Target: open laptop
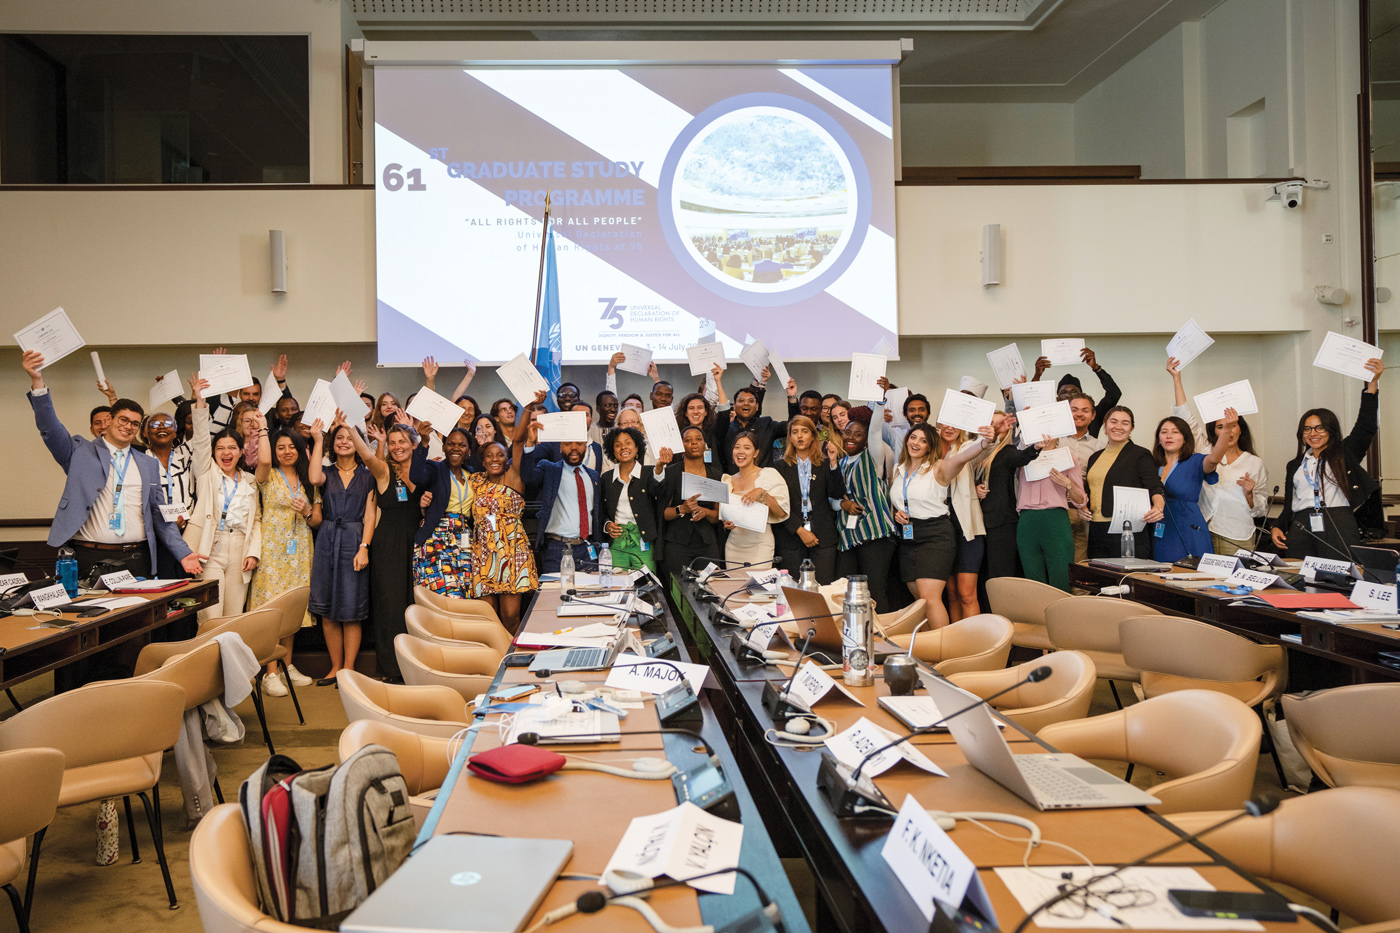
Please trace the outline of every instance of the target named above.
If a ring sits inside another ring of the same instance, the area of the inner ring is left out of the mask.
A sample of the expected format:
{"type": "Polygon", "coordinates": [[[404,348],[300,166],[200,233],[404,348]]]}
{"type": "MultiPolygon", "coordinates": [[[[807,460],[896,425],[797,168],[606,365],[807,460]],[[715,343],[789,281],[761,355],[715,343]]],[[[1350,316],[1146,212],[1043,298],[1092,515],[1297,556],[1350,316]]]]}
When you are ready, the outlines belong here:
{"type": "Polygon", "coordinates": [[[1394,585],[1397,581],[1397,564],[1400,564],[1400,553],[1392,549],[1354,545],[1350,549],[1353,560],[1368,571],[1367,579],[1387,585],[1394,585]]]}
{"type": "MultiPolygon", "coordinates": [[[[782,587],[782,591],[794,619],[811,619],[797,624],[799,632],[804,632],[810,627],[816,630],[811,642],[811,650],[821,650],[839,660],[842,652],[842,622],[838,615],[834,615],[830,605],[822,594],[789,587],[782,587]]],[[[802,639],[800,633],[794,640],[800,646],[802,639]]]]}
{"type": "Polygon", "coordinates": [[[920,677],[929,695],[940,710],[957,711],[974,704],[973,708],[948,720],[946,725],[969,763],[1040,810],[1083,809],[1142,806],[1160,803],[1155,797],[1076,756],[1062,753],[1015,755],[996,726],[994,718],[986,705],[977,703],[979,698],[929,673],[921,673],[920,677]]]}
{"type": "Polygon", "coordinates": [[[523,929],[573,854],[573,844],[570,840],[513,838],[469,835],[437,835],[428,840],[340,924],[341,933],[435,933],[448,930],[463,933],[518,933],[523,929]]]}
{"type": "MultiPolygon", "coordinates": [[[[531,672],[565,673],[577,671],[604,670],[612,667],[617,656],[627,647],[635,642],[630,630],[623,627],[607,646],[591,647],[573,647],[547,650],[537,653],[529,668],[531,672]]],[[[638,645],[636,653],[644,653],[638,645]]]]}

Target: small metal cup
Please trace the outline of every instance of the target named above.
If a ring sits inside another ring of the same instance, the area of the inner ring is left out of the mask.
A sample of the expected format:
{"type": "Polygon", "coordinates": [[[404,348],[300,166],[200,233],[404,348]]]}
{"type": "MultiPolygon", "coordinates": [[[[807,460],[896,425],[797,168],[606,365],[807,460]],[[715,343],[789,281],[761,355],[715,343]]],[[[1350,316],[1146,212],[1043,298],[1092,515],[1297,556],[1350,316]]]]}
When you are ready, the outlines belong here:
{"type": "Polygon", "coordinates": [[[917,663],[915,659],[906,655],[900,654],[888,657],[882,666],[884,677],[892,695],[897,696],[910,696],[919,682],[917,663]]]}

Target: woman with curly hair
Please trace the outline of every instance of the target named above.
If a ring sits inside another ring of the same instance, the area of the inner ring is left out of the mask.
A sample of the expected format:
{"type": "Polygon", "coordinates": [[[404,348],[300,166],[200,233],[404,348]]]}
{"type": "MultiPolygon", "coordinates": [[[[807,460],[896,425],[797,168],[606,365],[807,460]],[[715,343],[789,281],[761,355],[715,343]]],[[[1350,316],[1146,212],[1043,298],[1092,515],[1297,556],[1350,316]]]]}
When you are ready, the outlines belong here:
{"type": "Polygon", "coordinates": [[[663,489],[664,468],[671,462],[673,452],[668,448],[660,449],[656,467],[648,470],[641,464],[640,455],[647,442],[639,429],[632,427],[618,427],[604,437],[604,449],[609,459],[615,465],[602,474],[601,480],[603,529],[612,540],[611,548],[614,568],[626,570],[645,568],[656,570],[656,548],[661,540],[657,503],[663,489]]]}

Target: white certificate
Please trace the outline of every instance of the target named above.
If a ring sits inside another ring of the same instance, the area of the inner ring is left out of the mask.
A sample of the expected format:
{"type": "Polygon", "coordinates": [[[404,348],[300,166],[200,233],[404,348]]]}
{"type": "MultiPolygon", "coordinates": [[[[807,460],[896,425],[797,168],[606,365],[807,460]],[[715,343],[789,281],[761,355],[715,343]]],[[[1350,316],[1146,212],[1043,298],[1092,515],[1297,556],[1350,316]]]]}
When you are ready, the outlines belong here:
{"type": "MultiPolygon", "coordinates": [[[[743,348],[740,354],[740,358],[756,379],[761,378],[763,369],[770,366],[770,353],[762,341],[755,340],[743,348]]],[[[776,375],[775,371],[770,368],[770,373],[776,375]]],[[[784,387],[786,379],[783,383],[784,387]]]]}
{"type": "Polygon", "coordinates": [[[668,448],[676,458],[683,454],[683,442],[674,411],[669,406],[645,411],[640,415],[646,435],[652,461],[659,459],[659,451],[663,448],[668,448]]]}
{"type": "Polygon", "coordinates": [[[625,360],[618,365],[618,369],[640,375],[646,376],[653,357],[651,349],[624,343],[619,348],[626,356],[625,360]]]}
{"type": "Polygon", "coordinates": [[[1369,382],[1374,374],[1364,368],[1366,362],[1372,359],[1381,359],[1384,351],[1377,347],[1343,335],[1329,331],[1314,360],[1314,366],[1369,382]]]}
{"type": "Polygon", "coordinates": [[[1192,318],[1185,323],[1167,344],[1166,351],[1168,357],[1177,359],[1179,369],[1183,369],[1215,342],[1192,318]]]}
{"type": "Polygon", "coordinates": [[[98,351],[94,350],[90,354],[94,367],[98,383],[109,388],[111,387],[107,382],[98,351]]]}
{"type": "Polygon", "coordinates": [[[1052,366],[1067,365],[1073,365],[1083,362],[1080,355],[1085,346],[1082,338],[1058,338],[1056,339],[1042,339],[1041,355],[1047,358],[1052,366]]]}
{"type": "Polygon", "coordinates": [[[720,517],[722,521],[730,521],[737,527],[756,532],[762,532],[767,526],[770,513],[767,505],[763,503],[756,503],[745,505],[737,499],[720,505],[720,517]]]}
{"type": "Polygon", "coordinates": [[[888,359],[897,357],[897,347],[891,344],[888,339],[882,337],[877,343],[872,350],[872,354],[883,356],[888,359]]]}
{"type": "Polygon", "coordinates": [[[521,353],[497,369],[498,376],[522,406],[533,403],[538,390],[549,391],[548,384],[525,354],[521,353]]]}
{"type": "Polygon", "coordinates": [[[710,372],[714,365],[718,364],[722,370],[727,368],[723,346],[720,342],[699,343],[686,349],[691,375],[704,375],[710,372]]]}
{"type": "Polygon", "coordinates": [[[721,481],[689,473],[683,471],[681,481],[681,495],[684,500],[699,494],[699,501],[725,503],[729,502],[729,487],[721,481]]]}
{"type": "Polygon", "coordinates": [[[1211,423],[1222,418],[1226,408],[1235,408],[1239,415],[1256,414],[1259,410],[1250,382],[1246,379],[1213,390],[1196,396],[1194,400],[1203,423],[1211,423]]]}
{"type": "Polygon", "coordinates": [[[329,390],[337,406],[342,412],[348,422],[353,424],[364,420],[370,413],[370,408],[355,389],[346,373],[341,369],[329,384],[329,390]]]}
{"type": "Polygon", "coordinates": [[[416,393],[406,410],[410,417],[429,424],[439,433],[444,435],[454,427],[464,411],[452,401],[425,386],[416,393]]]}
{"type": "Polygon", "coordinates": [[[789,374],[785,367],[784,363],[776,352],[769,351],[768,356],[768,362],[773,376],[779,380],[779,384],[786,390],[786,386],[790,378],[789,374]]]}
{"type": "Polygon", "coordinates": [[[852,353],[850,376],[847,398],[853,400],[877,400],[883,398],[884,390],[878,384],[878,380],[886,375],[888,357],[878,354],[852,353]]]}
{"type": "Polygon", "coordinates": [[[991,400],[982,399],[947,388],[936,422],[975,433],[980,427],[990,425],[992,417],[996,410],[996,403],[991,400]]]}
{"type": "Polygon", "coordinates": [[[910,389],[906,387],[898,387],[890,389],[885,395],[885,407],[891,414],[893,424],[900,426],[908,425],[908,421],[904,414],[904,406],[911,393],[910,389]]]}
{"type": "Polygon", "coordinates": [[[988,361],[992,368],[999,387],[1005,389],[1014,385],[1016,379],[1026,375],[1021,355],[1016,344],[1012,343],[986,354],[988,361]]]}
{"type": "Polygon", "coordinates": [[[308,398],[302,414],[302,423],[312,426],[317,420],[321,421],[323,432],[329,431],[335,419],[336,405],[330,390],[330,382],[318,378],[308,398]]]}
{"type": "Polygon", "coordinates": [[[1057,400],[1057,389],[1054,383],[1048,382],[1034,382],[1018,383],[1011,386],[1013,404],[1018,412],[1028,409],[1054,404],[1057,400]]]}
{"type": "Polygon", "coordinates": [[[163,376],[158,377],[150,392],[150,407],[153,411],[162,404],[181,395],[182,387],[178,371],[173,370],[163,376]]]}
{"type": "Polygon", "coordinates": [[[586,413],[581,411],[572,412],[542,412],[537,417],[540,429],[536,440],[542,443],[547,442],[587,442],[586,413]]]}
{"type": "Polygon", "coordinates": [[[208,382],[208,386],[202,393],[202,398],[210,398],[221,394],[234,392],[253,386],[253,379],[249,366],[247,356],[243,354],[230,354],[226,355],[200,354],[199,359],[199,377],[208,382]]]}
{"type": "Polygon", "coordinates": [[[1049,478],[1052,469],[1058,470],[1063,473],[1073,468],[1074,462],[1072,453],[1068,447],[1058,447],[1042,451],[1035,460],[1023,468],[1025,481],[1034,481],[1049,478]]]}
{"type": "Polygon", "coordinates": [[[1030,445],[1047,436],[1054,438],[1064,437],[1075,434],[1075,429],[1071,410],[1068,401],[1059,401],[1052,404],[1027,409],[1016,413],[1017,421],[1024,441],[1030,445]]]}
{"type": "Polygon", "coordinates": [[[1125,521],[1131,523],[1131,530],[1135,533],[1142,531],[1145,526],[1144,515],[1152,508],[1148,490],[1142,488],[1113,486],[1114,508],[1108,531],[1111,534],[1122,534],[1125,521]]]}
{"type": "Polygon", "coordinates": [[[274,408],[281,397],[280,390],[277,383],[275,373],[270,369],[268,375],[263,382],[261,397],[258,410],[265,416],[274,408]]]}
{"type": "Polygon", "coordinates": [[[44,368],[83,347],[85,343],[72,324],[63,308],[58,307],[32,324],[13,335],[22,352],[37,351],[44,356],[44,368]]]}

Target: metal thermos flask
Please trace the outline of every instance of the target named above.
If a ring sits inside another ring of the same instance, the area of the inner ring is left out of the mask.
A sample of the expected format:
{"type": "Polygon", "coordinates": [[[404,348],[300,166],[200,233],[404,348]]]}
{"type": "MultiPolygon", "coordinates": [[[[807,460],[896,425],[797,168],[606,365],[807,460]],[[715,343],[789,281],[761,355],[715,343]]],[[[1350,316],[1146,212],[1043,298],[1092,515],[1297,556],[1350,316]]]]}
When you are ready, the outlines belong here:
{"type": "Polygon", "coordinates": [[[874,673],[872,664],[873,650],[873,608],[865,575],[850,575],[843,607],[843,679],[847,686],[868,686],[874,684],[874,673]]]}

